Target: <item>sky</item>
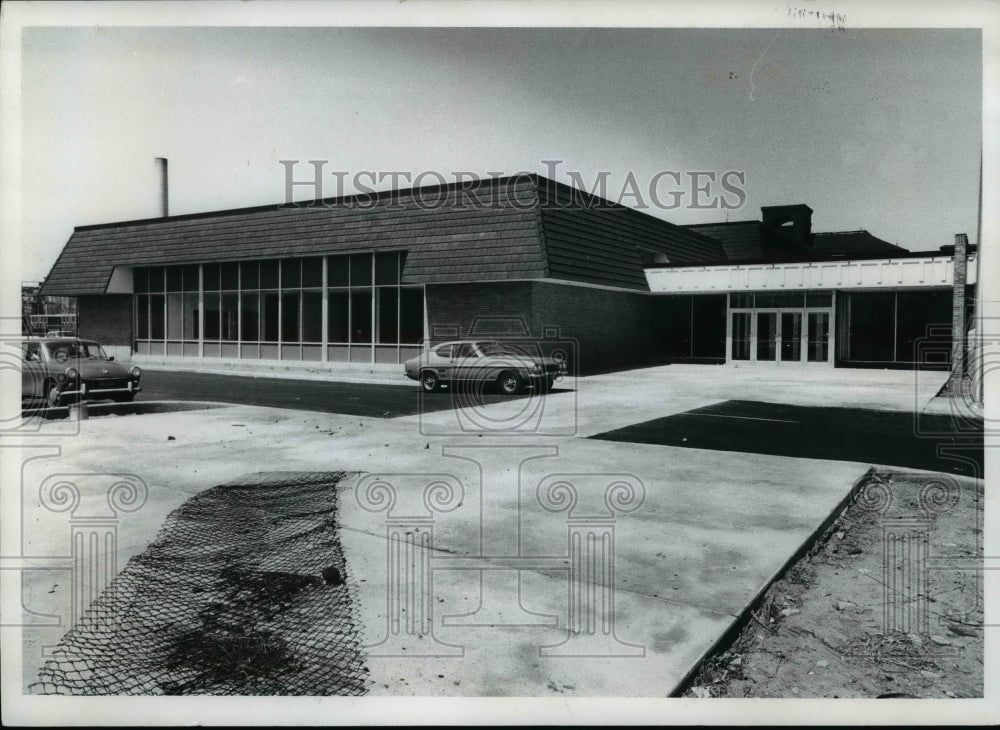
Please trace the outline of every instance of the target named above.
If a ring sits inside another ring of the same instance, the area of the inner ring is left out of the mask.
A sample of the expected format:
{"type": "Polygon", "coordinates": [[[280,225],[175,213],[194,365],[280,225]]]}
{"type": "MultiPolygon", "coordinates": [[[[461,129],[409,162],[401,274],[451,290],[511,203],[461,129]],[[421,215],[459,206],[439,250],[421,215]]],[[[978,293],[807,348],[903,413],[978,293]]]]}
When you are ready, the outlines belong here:
{"type": "MultiPolygon", "coordinates": [[[[312,179],[307,160],[326,160],[325,172],[346,171],[345,194],[358,172],[438,172],[451,182],[454,173],[546,172],[545,160],[558,160],[556,180],[576,171],[588,188],[605,171],[607,197],[618,199],[633,176],[643,199],[625,195],[621,201],[678,224],[757,219],[763,206],[806,202],[813,209],[813,231],[864,230],[911,250],[935,250],[963,232],[976,242],[982,132],[982,52],[980,31],[956,29],[332,28],[118,27],[27,27],[22,34],[22,280],[44,279],[75,226],[159,216],[154,157],[169,158],[171,215],[285,202],[285,170],[279,160],[300,160],[295,179],[312,179]],[[691,193],[691,172],[715,173],[708,194],[691,193]],[[743,174],[729,179],[746,197],[726,193],[718,182],[726,172],[743,174]],[[647,189],[655,178],[661,202],[678,201],[672,210],[656,206],[647,189]]],[[[335,178],[327,174],[322,194],[337,194],[335,178]]],[[[296,199],[315,197],[300,185],[296,199]]]]}

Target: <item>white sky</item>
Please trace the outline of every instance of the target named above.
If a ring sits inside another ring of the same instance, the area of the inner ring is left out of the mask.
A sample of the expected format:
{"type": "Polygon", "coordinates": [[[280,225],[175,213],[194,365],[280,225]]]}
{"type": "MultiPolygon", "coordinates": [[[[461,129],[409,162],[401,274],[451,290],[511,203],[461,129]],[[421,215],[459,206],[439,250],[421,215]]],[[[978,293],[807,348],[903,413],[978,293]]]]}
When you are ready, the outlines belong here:
{"type": "MultiPolygon", "coordinates": [[[[609,170],[609,197],[617,198],[630,171],[644,189],[657,171],[745,171],[747,200],[740,210],[692,210],[688,193],[679,209],[647,211],[679,224],[758,218],[760,206],[804,202],[814,208],[814,231],[862,229],[912,250],[936,249],[963,231],[976,241],[982,104],[981,40],[979,30],[616,29],[530,28],[102,28],[25,28],[22,37],[22,278],[28,280],[45,277],[75,226],[158,216],[153,157],[169,157],[171,214],[284,202],[284,171],[277,160],[299,158],[298,178],[311,175],[306,159],[329,159],[327,170],[374,171],[500,172],[545,171],[541,159],[561,159],[560,180],[568,169],[580,171],[589,183],[599,171],[609,170]]],[[[332,176],[323,193],[336,193],[332,176]]],[[[667,178],[660,190],[677,189],[667,178]]]]}

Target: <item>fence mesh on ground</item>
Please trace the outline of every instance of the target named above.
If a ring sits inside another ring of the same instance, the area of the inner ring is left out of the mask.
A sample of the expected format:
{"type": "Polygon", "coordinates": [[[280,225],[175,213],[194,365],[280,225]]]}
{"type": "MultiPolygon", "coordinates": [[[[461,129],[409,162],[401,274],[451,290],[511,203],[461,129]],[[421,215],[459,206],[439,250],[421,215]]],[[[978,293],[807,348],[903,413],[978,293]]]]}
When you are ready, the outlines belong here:
{"type": "Polygon", "coordinates": [[[351,602],[336,521],[336,487],[344,473],[273,472],[249,475],[196,495],[169,515],[152,545],[133,558],[63,638],[28,690],[35,694],[111,695],[141,694],[282,695],[363,695],[366,673],[361,652],[356,615],[351,602]]]}

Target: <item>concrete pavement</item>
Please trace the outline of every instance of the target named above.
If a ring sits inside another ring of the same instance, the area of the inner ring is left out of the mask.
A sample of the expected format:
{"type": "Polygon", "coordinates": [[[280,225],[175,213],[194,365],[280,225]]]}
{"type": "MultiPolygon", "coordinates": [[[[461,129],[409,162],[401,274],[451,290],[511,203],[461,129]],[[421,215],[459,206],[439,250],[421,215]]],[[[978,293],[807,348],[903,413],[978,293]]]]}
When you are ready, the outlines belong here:
{"type": "MultiPolygon", "coordinates": [[[[470,409],[464,429],[453,411],[386,419],[241,406],[175,413],[48,422],[42,426],[46,439],[61,446],[59,456],[42,453],[23,468],[22,555],[54,556],[68,553],[67,515],[41,507],[37,487],[54,473],[135,473],[147,483],[150,495],[139,510],[119,516],[117,566],[144,549],[166,516],[192,494],[251,471],[358,471],[359,477],[343,482],[339,499],[341,537],[371,654],[385,653],[392,611],[386,513],[366,510],[354,490],[366,472],[386,474],[399,483],[399,518],[426,513],[420,474],[449,475],[463,490],[453,510],[433,513],[433,536],[427,558],[431,634],[405,632],[384,657],[370,656],[371,693],[421,695],[553,695],[666,696],[839,503],[870,464],[586,440],[577,437],[716,402],[752,386],[791,402],[861,401],[896,410],[924,393],[893,371],[874,387],[851,378],[821,382],[807,373],[785,385],[760,374],[695,372],[673,366],[583,379],[577,391],[548,396],[545,406],[555,425],[572,424],[571,432],[549,436],[526,433],[503,403],[470,409]],[[585,582],[592,594],[574,594],[570,572],[572,523],[603,515],[604,535],[614,532],[614,546],[577,564],[601,569],[585,582]],[[582,617],[595,620],[598,634],[618,638],[597,650],[552,652],[568,636],[566,626],[582,617]],[[632,478],[643,496],[632,511],[607,514],[607,485],[632,478]],[[539,486],[548,484],[559,496],[559,484],[568,484],[578,495],[572,512],[565,501],[538,502],[539,486]],[[508,435],[474,433],[486,417],[516,425],[508,435]],[[630,656],[596,657],[608,647],[630,656]],[[452,655],[413,658],[419,652],[452,655]]],[[[25,606],[38,614],[65,613],[71,582],[39,569],[26,572],[25,606]]],[[[40,665],[41,646],[54,643],[67,626],[25,630],[25,663],[40,665]]]]}

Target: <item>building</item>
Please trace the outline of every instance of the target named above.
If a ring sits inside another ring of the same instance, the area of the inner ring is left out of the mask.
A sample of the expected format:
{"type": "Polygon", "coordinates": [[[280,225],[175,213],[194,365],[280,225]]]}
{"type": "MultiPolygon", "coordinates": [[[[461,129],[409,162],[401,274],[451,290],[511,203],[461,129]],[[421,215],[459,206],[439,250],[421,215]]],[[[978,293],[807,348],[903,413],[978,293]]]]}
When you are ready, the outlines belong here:
{"type": "Polygon", "coordinates": [[[946,351],[950,336],[953,257],[948,254],[914,254],[862,232],[812,234],[810,209],[803,205],[764,208],[762,221],[681,227],[533,174],[470,183],[424,187],[295,204],[176,216],[76,228],[44,284],[43,294],[77,297],[80,335],[101,340],[121,359],[215,358],[302,362],[334,368],[345,363],[392,367],[418,352],[421,343],[475,334],[574,342],[572,366],[583,373],[668,361],[896,366],[914,362],[913,345],[940,323],[946,351]]]}

